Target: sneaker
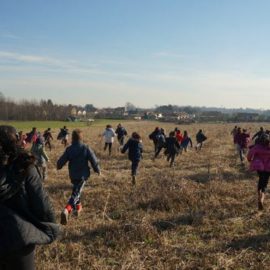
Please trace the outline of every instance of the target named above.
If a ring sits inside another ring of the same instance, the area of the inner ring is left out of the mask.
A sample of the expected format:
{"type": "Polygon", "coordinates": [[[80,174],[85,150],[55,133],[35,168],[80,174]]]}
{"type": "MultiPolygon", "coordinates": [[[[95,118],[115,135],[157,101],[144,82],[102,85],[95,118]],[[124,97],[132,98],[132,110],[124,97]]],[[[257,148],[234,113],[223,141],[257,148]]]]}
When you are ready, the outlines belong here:
{"type": "Polygon", "coordinates": [[[61,213],[61,224],[63,225],[67,225],[69,217],[69,213],[66,207],[61,213]]]}
{"type": "Polygon", "coordinates": [[[78,217],[79,216],[81,211],[82,211],[82,204],[77,204],[76,206],[76,210],[74,214],[76,214],[74,215],[78,217]]]}

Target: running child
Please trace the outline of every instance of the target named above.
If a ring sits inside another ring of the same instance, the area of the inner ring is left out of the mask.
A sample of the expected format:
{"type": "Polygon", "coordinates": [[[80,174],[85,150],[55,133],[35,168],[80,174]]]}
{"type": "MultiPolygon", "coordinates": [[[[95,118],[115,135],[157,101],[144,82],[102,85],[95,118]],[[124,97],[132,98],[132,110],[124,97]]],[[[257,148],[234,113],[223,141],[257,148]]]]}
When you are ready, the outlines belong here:
{"type": "Polygon", "coordinates": [[[200,129],[198,133],[196,134],[196,138],[197,144],[195,148],[197,150],[201,150],[202,146],[203,146],[203,142],[207,140],[207,138],[204,134],[202,130],[200,129]]]}
{"type": "Polygon", "coordinates": [[[246,129],[241,130],[241,128],[238,128],[238,131],[235,137],[235,141],[237,146],[237,150],[240,158],[241,163],[245,162],[244,161],[244,157],[247,151],[248,145],[250,139],[250,135],[248,134],[246,129]]]}
{"type": "Polygon", "coordinates": [[[129,159],[131,162],[131,168],[132,184],[135,185],[136,183],[136,177],[139,164],[140,161],[142,157],[143,148],[141,138],[139,134],[135,132],[133,132],[130,139],[127,142],[124,146],[121,152],[124,153],[128,150],[128,155],[129,159]]]}
{"type": "Polygon", "coordinates": [[[111,125],[107,125],[105,130],[102,135],[104,138],[105,142],[104,149],[105,152],[108,147],[109,153],[109,155],[111,155],[112,149],[112,145],[114,141],[114,136],[115,138],[116,134],[114,130],[111,125]]]}
{"type": "Polygon", "coordinates": [[[247,158],[250,163],[250,169],[253,171],[257,171],[259,177],[258,184],[258,210],[263,210],[263,206],[264,202],[266,189],[268,184],[270,173],[270,148],[269,144],[270,140],[268,135],[263,135],[258,138],[257,144],[251,147],[248,153],[247,158]]]}
{"type": "Polygon", "coordinates": [[[156,127],[154,131],[149,135],[149,139],[153,141],[154,146],[154,150],[155,154],[157,152],[158,144],[158,138],[161,133],[161,129],[158,127],[156,127]]]}
{"type": "Polygon", "coordinates": [[[43,141],[41,137],[41,135],[39,135],[36,140],[32,145],[31,152],[36,159],[36,165],[40,168],[43,180],[46,180],[47,178],[47,163],[49,160],[49,158],[45,150],[44,142],[43,141]]]}
{"type": "Polygon", "coordinates": [[[26,133],[26,140],[25,138],[26,143],[29,143],[30,144],[35,142],[37,138],[37,128],[35,127],[33,127],[31,131],[32,132],[26,133]]]}
{"type": "Polygon", "coordinates": [[[165,148],[166,142],[166,138],[165,131],[162,127],[160,131],[160,132],[157,136],[156,151],[154,157],[154,159],[157,158],[162,149],[165,148]]]}
{"type": "Polygon", "coordinates": [[[62,127],[64,128],[61,128],[59,133],[57,137],[57,140],[61,140],[61,144],[65,145],[63,146],[66,147],[68,142],[68,138],[69,132],[66,126],[62,127]]]}
{"type": "Polygon", "coordinates": [[[47,145],[50,151],[51,151],[52,148],[51,143],[51,142],[53,139],[51,131],[51,128],[47,128],[49,129],[45,130],[43,135],[45,142],[45,148],[47,145]]]}
{"type": "Polygon", "coordinates": [[[183,137],[180,145],[182,150],[185,150],[183,151],[187,152],[188,145],[190,145],[191,149],[193,146],[192,141],[190,137],[188,136],[188,132],[186,131],[184,131],[183,137]]]}
{"type": "Polygon", "coordinates": [[[120,146],[121,148],[124,144],[124,141],[126,135],[127,137],[127,132],[125,128],[120,124],[122,123],[119,123],[115,132],[117,134],[117,138],[120,146]]]}
{"type": "Polygon", "coordinates": [[[180,145],[176,137],[176,135],[175,131],[171,131],[169,134],[169,137],[166,138],[166,147],[167,161],[170,162],[170,167],[172,167],[174,165],[175,157],[179,152],[180,148],[180,145]]]}
{"type": "Polygon", "coordinates": [[[77,129],[72,132],[72,144],[68,147],[66,149],[64,153],[57,162],[57,169],[60,170],[68,162],[69,175],[73,186],[71,196],[66,206],[61,214],[61,224],[65,226],[68,222],[69,217],[72,211],[75,211],[76,216],[81,212],[82,208],[81,200],[80,199],[82,191],[86,182],[90,176],[90,170],[89,161],[95,173],[100,174],[100,169],[97,158],[92,150],[88,146],[84,144],[82,140],[83,139],[82,130],[77,129]]]}
{"type": "Polygon", "coordinates": [[[260,127],[260,130],[253,135],[255,136],[251,137],[253,138],[251,139],[256,141],[256,139],[258,139],[263,135],[265,134],[264,128],[262,127],[260,127]]]}

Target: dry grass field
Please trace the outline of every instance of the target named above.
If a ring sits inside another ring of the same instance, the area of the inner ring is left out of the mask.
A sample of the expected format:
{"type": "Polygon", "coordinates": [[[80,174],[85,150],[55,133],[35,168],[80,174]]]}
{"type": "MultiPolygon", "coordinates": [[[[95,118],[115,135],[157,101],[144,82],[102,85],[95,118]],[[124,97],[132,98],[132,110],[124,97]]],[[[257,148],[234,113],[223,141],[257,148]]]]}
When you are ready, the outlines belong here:
{"type": "MultiPolygon", "coordinates": [[[[58,241],[48,246],[37,247],[36,261],[38,269],[86,269],[106,270],[106,269],[265,269],[270,269],[270,236],[269,232],[270,220],[270,194],[266,198],[266,209],[261,214],[257,210],[256,192],[257,176],[248,171],[248,164],[241,165],[235,153],[230,132],[233,126],[228,124],[197,124],[178,127],[182,130],[187,129],[195,142],[195,135],[199,128],[203,129],[208,139],[203,149],[199,153],[192,149],[177,158],[175,168],[170,168],[163,156],[153,161],[153,147],[147,136],[158,123],[152,122],[128,122],[124,123],[129,133],[136,130],[142,135],[145,152],[140,165],[136,188],[131,185],[130,166],[127,156],[119,153],[115,142],[112,158],[103,152],[103,143],[98,135],[103,132],[103,127],[83,127],[85,142],[93,148],[101,164],[102,176],[92,175],[83,193],[83,211],[79,219],[72,216],[68,225],[62,228],[62,234],[58,241]]],[[[71,191],[71,187],[66,166],[63,170],[58,172],[55,167],[56,160],[64,150],[59,142],[54,141],[54,149],[50,152],[49,177],[45,184],[55,208],[58,219],[71,191]]],[[[170,124],[160,124],[167,132],[173,130],[176,125],[170,124]]],[[[251,128],[253,134],[258,127],[258,124],[243,124],[243,127],[251,128]]],[[[53,129],[55,137],[59,129],[53,129]]]]}

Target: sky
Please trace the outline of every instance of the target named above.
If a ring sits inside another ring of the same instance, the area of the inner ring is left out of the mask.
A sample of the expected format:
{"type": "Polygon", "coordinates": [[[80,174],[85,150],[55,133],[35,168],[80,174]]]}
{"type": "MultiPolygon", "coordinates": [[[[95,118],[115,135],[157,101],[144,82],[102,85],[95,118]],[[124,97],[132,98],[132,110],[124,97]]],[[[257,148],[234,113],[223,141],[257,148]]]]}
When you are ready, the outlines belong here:
{"type": "Polygon", "coordinates": [[[90,103],[98,107],[123,106],[129,101],[139,107],[152,107],[165,104],[237,108],[242,107],[270,109],[270,15],[270,1],[264,0],[126,0],[0,0],[0,92],[16,100],[29,99],[33,100],[50,99],[57,103],[82,105],[90,103]]]}

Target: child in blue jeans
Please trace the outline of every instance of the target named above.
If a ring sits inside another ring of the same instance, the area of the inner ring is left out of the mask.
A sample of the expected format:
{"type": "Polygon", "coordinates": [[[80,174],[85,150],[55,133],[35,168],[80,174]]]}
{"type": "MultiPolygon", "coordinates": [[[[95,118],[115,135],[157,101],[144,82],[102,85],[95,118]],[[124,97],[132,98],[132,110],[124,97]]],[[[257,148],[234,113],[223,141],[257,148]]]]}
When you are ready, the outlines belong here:
{"type": "Polygon", "coordinates": [[[72,211],[76,211],[77,216],[81,211],[82,207],[80,199],[81,193],[84,187],[85,183],[90,176],[90,172],[89,161],[94,171],[100,175],[100,168],[96,157],[94,153],[87,145],[83,144],[82,139],[82,130],[77,129],[72,132],[72,144],[68,147],[66,149],[64,153],[60,158],[57,163],[57,169],[60,170],[68,161],[69,176],[73,185],[72,194],[66,206],[61,214],[61,224],[66,225],[68,221],[69,216],[72,211]]]}

